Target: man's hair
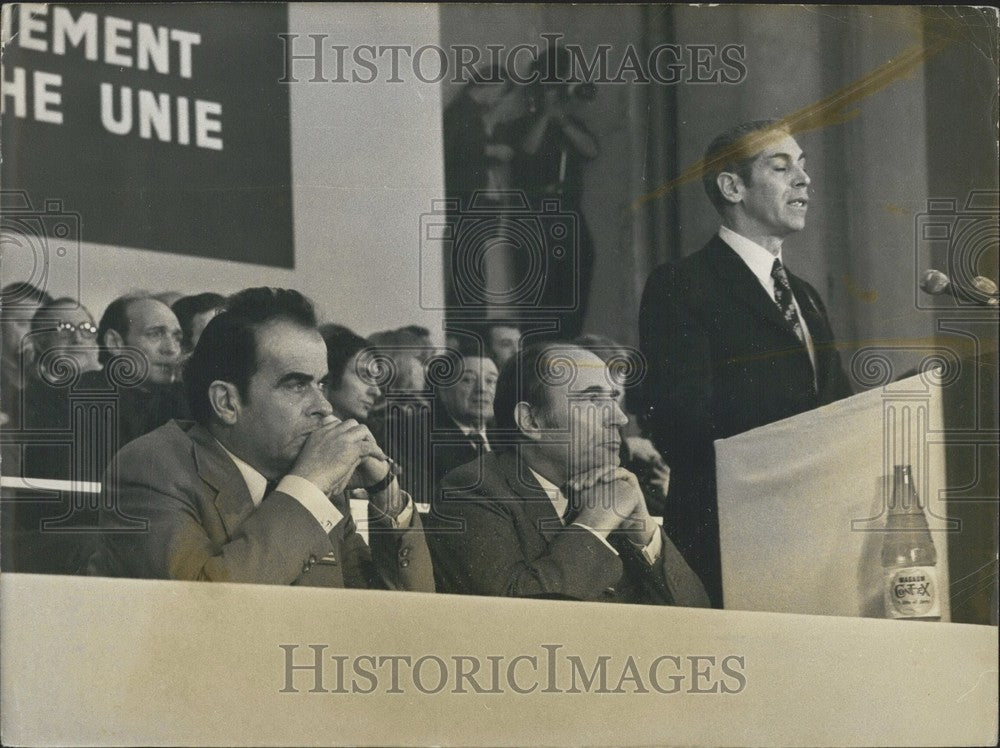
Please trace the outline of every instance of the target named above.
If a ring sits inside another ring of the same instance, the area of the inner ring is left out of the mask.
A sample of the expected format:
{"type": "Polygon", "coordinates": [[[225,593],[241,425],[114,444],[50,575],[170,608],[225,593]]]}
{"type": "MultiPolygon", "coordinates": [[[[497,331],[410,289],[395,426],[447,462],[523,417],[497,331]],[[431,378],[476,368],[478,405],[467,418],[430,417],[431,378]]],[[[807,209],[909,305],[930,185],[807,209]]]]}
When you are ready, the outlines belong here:
{"type": "Polygon", "coordinates": [[[429,328],[419,325],[407,325],[399,328],[398,332],[409,334],[421,338],[431,338],[431,332],[429,328]]]}
{"type": "Polygon", "coordinates": [[[423,337],[405,328],[391,330],[379,331],[368,336],[368,343],[384,351],[391,352],[423,346],[424,342],[423,337]]]}
{"type": "Polygon", "coordinates": [[[33,336],[42,333],[55,331],[56,327],[53,318],[52,311],[65,305],[79,306],[79,302],[75,298],[66,296],[50,300],[42,303],[36,311],[31,320],[30,331],[33,336]]]}
{"type": "Polygon", "coordinates": [[[337,325],[328,325],[320,329],[327,349],[327,386],[331,389],[335,389],[340,386],[349,363],[356,354],[369,347],[368,341],[358,335],[348,328],[337,325]]]}
{"type": "Polygon", "coordinates": [[[568,348],[579,348],[575,344],[550,340],[531,343],[523,348],[505,363],[499,374],[494,401],[494,423],[498,430],[508,431],[513,435],[520,433],[515,418],[515,409],[518,403],[523,401],[536,406],[546,406],[546,392],[550,385],[543,378],[550,370],[550,351],[564,351],[568,348]]]}
{"type": "Polygon", "coordinates": [[[174,302],[171,308],[177,318],[182,330],[183,336],[182,343],[184,350],[190,350],[192,346],[193,321],[195,316],[216,309],[222,309],[227,301],[222,295],[212,292],[206,292],[183,297],[174,302]]]}
{"type": "Polygon", "coordinates": [[[788,131],[777,118],[746,122],[738,125],[717,136],[709,145],[705,153],[702,177],[704,189],[717,211],[721,212],[730,204],[722,195],[717,182],[719,174],[723,172],[737,173],[745,182],[749,183],[754,159],[761,151],[760,142],[753,136],[770,131],[788,131]]]}
{"type": "Polygon", "coordinates": [[[258,368],[256,332],[266,324],[280,320],[308,329],[316,329],[317,320],[312,302],[296,290],[262,287],[243,290],[227,299],[225,310],[213,318],[206,326],[184,369],[184,379],[189,406],[193,417],[202,424],[210,423],[213,413],[208,393],[212,381],[220,380],[234,384],[242,399],[247,403],[249,381],[258,368]]]}
{"type": "Polygon", "coordinates": [[[124,339],[128,334],[130,323],[128,308],[133,302],[148,299],[156,300],[150,295],[144,294],[131,294],[116,298],[105,310],[98,325],[97,340],[99,346],[98,357],[99,364],[106,365],[111,357],[111,352],[107,345],[106,340],[107,333],[111,330],[115,331],[124,339]]]}

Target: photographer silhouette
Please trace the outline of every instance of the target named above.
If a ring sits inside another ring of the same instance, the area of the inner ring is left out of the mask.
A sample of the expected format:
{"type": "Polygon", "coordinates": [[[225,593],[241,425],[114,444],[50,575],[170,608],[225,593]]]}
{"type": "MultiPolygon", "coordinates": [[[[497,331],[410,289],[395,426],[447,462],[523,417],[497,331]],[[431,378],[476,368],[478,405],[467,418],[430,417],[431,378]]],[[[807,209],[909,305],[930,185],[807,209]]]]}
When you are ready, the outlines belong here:
{"type": "Polygon", "coordinates": [[[562,47],[552,47],[537,59],[530,69],[537,76],[528,93],[529,113],[511,125],[512,134],[520,146],[514,161],[514,186],[525,193],[532,208],[540,211],[543,200],[557,200],[559,212],[577,216],[576,246],[572,253],[576,260],[571,267],[562,266],[561,272],[550,273],[546,280],[541,306],[551,308],[571,308],[559,314],[560,326],[559,336],[569,339],[579,335],[582,329],[593,268],[594,252],[591,236],[582,212],[583,170],[585,162],[595,158],[599,152],[597,139],[574,113],[579,106],[593,99],[597,92],[593,85],[572,78],[570,54],[562,47]]]}

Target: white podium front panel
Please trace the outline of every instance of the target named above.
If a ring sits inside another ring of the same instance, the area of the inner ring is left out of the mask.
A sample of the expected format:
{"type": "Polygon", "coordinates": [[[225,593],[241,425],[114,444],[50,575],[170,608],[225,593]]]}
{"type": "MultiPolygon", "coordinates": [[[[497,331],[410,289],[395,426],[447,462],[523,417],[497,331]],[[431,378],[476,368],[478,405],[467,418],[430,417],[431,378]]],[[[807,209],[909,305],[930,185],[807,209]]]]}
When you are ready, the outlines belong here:
{"type": "Polygon", "coordinates": [[[993,627],[589,603],[225,584],[11,575],[0,578],[2,742],[6,745],[799,745],[992,745],[997,737],[997,635],[993,627]]]}
{"type": "Polygon", "coordinates": [[[943,493],[946,481],[941,391],[932,371],[715,443],[724,598],[726,609],[873,617],[883,617],[881,552],[894,464],[912,464],[918,493],[926,503],[926,513],[937,552],[937,571],[942,620],[949,620],[948,542],[961,542],[961,535],[947,521],[943,493]]]}

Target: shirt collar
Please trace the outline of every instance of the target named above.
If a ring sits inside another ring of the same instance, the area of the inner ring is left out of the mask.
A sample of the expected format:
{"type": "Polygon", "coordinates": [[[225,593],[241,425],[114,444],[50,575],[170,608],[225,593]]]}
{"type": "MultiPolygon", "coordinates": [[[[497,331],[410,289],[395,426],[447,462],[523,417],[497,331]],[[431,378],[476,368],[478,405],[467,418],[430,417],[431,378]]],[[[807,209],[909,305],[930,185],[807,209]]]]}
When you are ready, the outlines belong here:
{"type": "Polygon", "coordinates": [[[233,462],[241,474],[248,489],[254,505],[259,507],[265,495],[268,481],[263,475],[250,465],[232,453],[227,449],[216,439],[220,446],[233,462]]]}
{"type": "Polygon", "coordinates": [[[528,468],[542,489],[548,497],[558,517],[563,518],[566,512],[568,505],[568,499],[557,486],[532,469],[528,468]]]}
{"type": "Polygon", "coordinates": [[[782,260],[780,249],[777,258],[772,253],[760,245],[725,226],[720,226],[718,236],[732,248],[764,286],[773,288],[773,279],[771,275],[774,259],[782,260]]]}
{"type": "Polygon", "coordinates": [[[470,436],[474,433],[478,433],[482,437],[484,441],[487,441],[486,437],[485,428],[479,429],[460,423],[452,419],[460,431],[466,436],[470,436]]]}

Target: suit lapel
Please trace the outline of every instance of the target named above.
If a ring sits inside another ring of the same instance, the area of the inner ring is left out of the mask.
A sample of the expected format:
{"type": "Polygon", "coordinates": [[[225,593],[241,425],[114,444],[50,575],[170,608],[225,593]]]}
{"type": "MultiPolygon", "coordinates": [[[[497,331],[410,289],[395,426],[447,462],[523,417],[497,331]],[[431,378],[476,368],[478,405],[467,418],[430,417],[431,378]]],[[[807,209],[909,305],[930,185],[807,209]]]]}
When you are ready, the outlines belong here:
{"type": "Polygon", "coordinates": [[[807,324],[814,347],[816,358],[816,382],[818,391],[823,392],[832,373],[829,364],[829,354],[833,341],[833,334],[826,316],[819,308],[807,284],[796,276],[789,274],[789,281],[801,312],[807,324]]]}
{"type": "Polygon", "coordinates": [[[806,283],[796,276],[789,272],[789,282],[800,310],[809,328],[811,336],[815,344],[827,342],[825,333],[827,324],[816,305],[806,283]]]}
{"type": "Polygon", "coordinates": [[[496,452],[497,464],[510,490],[510,496],[520,500],[522,509],[531,525],[536,528],[546,541],[550,542],[557,532],[563,528],[562,520],[557,514],[549,497],[531,473],[519,458],[517,445],[513,447],[496,452]]]}
{"type": "Polygon", "coordinates": [[[195,425],[188,434],[194,443],[194,455],[199,476],[217,492],[214,502],[228,534],[232,538],[238,528],[255,509],[248,489],[241,473],[213,436],[203,426],[195,425]]]}
{"type": "Polygon", "coordinates": [[[735,251],[716,235],[710,244],[712,263],[725,288],[730,291],[732,298],[736,299],[750,310],[758,317],[764,319],[783,332],[789,339],[790,348],[801,343],[782,315],[776,303],[768,295],[758,280],[735,251]]]}

